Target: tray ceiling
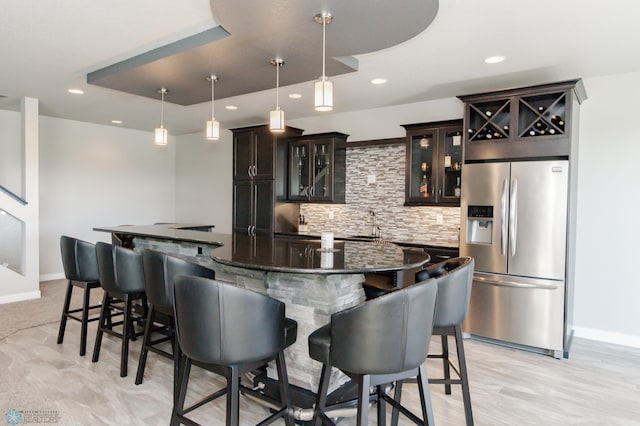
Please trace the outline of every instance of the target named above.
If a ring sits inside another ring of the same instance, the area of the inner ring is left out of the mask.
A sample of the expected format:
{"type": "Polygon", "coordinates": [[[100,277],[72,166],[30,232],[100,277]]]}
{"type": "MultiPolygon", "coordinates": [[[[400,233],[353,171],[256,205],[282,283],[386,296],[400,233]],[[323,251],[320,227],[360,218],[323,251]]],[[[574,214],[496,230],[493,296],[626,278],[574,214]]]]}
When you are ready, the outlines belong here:
{"type": "Polygon", "coordinates": [[[341,1],[337,0],[316,1],[290,0],[211,0],[210,5],[217,26],[192,36],[92,72],[87,75],[87,83],[124,92],[156,99],[160,96],[157,91],[161,86],[170,90],[165,101],[182,105],[192,105],[210,100],[210,84],[205,78],[214,73],[219,80],[215,87],[216,100],[271,89],[275,86],[275,70],[269,61],[280,56],[285,62],[280,74],[280,85],[285,86],[318,79],[322,70],[322,26],[314,22],[314,15],[324,12],[332,13],[333,20],[326,28],[326,75],[332,76],[358,71],[356,55],[382,50],[404,42],[424,31],[435,18],[438,8],[438,0],[358,0],[341,1]]]}

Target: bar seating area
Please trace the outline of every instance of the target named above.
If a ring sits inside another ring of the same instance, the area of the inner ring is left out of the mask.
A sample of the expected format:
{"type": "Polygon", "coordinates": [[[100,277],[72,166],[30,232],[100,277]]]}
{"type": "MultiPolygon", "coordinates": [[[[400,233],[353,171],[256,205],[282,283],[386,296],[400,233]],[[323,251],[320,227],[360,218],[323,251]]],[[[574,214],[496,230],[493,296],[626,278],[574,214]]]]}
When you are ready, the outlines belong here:
{"type": "MultiPolygon", "coordinates": [[[[356,416],[358,424],[368,424],[370,404],[377,404],[377,424],[386,424],[386,404],[392,406],[391,421],[397,424],[400,413],[416,424],[435,424],[425,367],[431,336],[436,333],[442,336],[444,353],[448,354],[445,334],[459,326],[468,302],[468,288],[473,266],[473,259],[462,258],[445,261],[416,274],[416,283],[333,313],[329,322],[311,333],[308,338],[308,357],[322,364],[318,388],[311,406],[312,418],[293,415],[302,401],[292,397],[284,352],[297,341],[297,322],[286,317],[286,304],[269,296],[217,279],[213,270],[176,256],[147,248],[140,251],[101,242],[94,245],[65,236],[61,238],[62,258],[70,264],[71,252],[83,261],[81,271],[69,271],[69,283],[76,281],[102,287],[104,294],[92,361],[98,362],[104,333],[120,339],[120,377],[127,377],[130,342],[143,335],[135,384],[142,385],[149,350],[173,361],[173,409],[168,423],[198,425],[189,413],[221,397],[226,397],[226,425],[239,425],[241,417],[239,399],[241,393],[270,408],[271,414],[259,424],[265,425],[282,418],[288,426],[296,422],[333,423],[343,416],[356,416]],[[226,386],[193,403],[187,397],[193,365],[225,378],[226,386]],[[335,402],[328,398],[332,367],[342,371],[357,390],[335,402]],[[401,404],[403,380],[408,384],[413,379],[417,384],[421,418],[401,404]],[[265,390],[251,382],[251,377],[266,373],[269,361],[275,363],[277,378],[270,377],[271,384],[276,383],[277,392],[265,390]],[[437,307],[441,304],[456,315],[455,320],[437,307]]],[[[450,384],[462,383],[468,424],[473,424],[466,371],[463,367],[463,381],[446,381],[450,394],[450,384]]],[[[62,337],[69,308],[69,296],[66,297],[60,327],[62,337]]],[[[460,365],[465,365],[461,342],[457,345],[460,365]]],[[[450,378],[446,364],[445,377],[450,378]]]]}

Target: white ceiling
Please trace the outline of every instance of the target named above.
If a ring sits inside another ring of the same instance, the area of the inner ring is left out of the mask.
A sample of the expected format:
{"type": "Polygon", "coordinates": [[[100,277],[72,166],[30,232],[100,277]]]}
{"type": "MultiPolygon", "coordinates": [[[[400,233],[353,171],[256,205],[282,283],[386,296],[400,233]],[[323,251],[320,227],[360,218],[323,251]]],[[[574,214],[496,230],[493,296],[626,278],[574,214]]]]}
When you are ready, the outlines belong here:
{"type": "MultiPolygon", "coordinates": [[[[442,0],[435,21],[420,35],[397,46],[373,53],[358,56],[360,71],[334,77],[335,112],[344,112],[562,80],[640,71],[640,2],[633,0],[442,0]],[[486,65],[482,59],[495,54],[506,55],[507,61],[496,65],[486,65]],[[375,77],[386,77],[389,83],[373,87],[369,81],[375,77]]],[[[151,131],[159,124],[160,101],[86,84],[86,74],[109,65],[198,33],[217,25],[213,18],[210,0],[114,0],[107,2],[80,0],[0,0],[0,94],[17,97],[28,96],[40,99],[40,112],[44,115],[109,125],[114,118],[125,122],[120,126],[151,131]],[[71,95],[66,90],[73,87],[84,89],[85,95],[71,95]]],[[[275,90],[260,92],[216,101],[216,118],[226,127],[265,123],[269,110],[275,106],[275,90]],[[224,110],[227,104],[239,106],[237,111],[224,110]]],[[[165,104],[165,125],[172,135],[200,131],[210,112],[210,103],[189,106],[165,104]]],[[[312,106],[312,82],[282,87],[280,104],[289,119],[315,115],[312,106]],[[293,91],[304,95],[297,101],[285,96],[293,91]]]]}

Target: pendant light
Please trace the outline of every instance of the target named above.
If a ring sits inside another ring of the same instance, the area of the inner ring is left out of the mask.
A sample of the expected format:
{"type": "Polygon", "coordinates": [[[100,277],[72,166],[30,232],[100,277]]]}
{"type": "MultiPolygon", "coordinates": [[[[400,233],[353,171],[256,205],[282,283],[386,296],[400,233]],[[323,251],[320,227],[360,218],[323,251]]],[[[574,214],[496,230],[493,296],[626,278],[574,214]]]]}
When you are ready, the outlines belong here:
{"type": "Polygon", "coordinates": [[[270,112],[270,128],[271,132],[276,133],[283,133],[285,130],[285,126],[284,111],[281,110],[279,104],[279,71],[280,67],[284,65],[284,60],[277,58],[273,60],[270,63],[276,67],[276,109],[270,112]]]}
{"type": "Polygon", "coordinates": [[[219,125],[219,121],[215,120],[214,99],[214,86],[218,79],[215,75],[210,75],[206,79],[211,82],[211,120],[206,122],[206,140],[218,141],[220,132],[219,125]]]}
{"type": "Polygon", "coordinates": [[[326,60],[326,25],[330,23],[333,18],[331,14],[324,12],[314,16],[315,23],[322,24],[322,76],[314,83],[314,107],[316,111],[331,111],[333,108],[333,83],[327,78],[325,70],[326,60]]]}
{"type": "Polygon", "coordinates": [[[168,91],[167,89],[163,87],[157,91],[161,94],[161,114],[160,127],[155,129],[155,143],[162,146],[167,145],[168,136],[167,129],[165,129],[163,125],[164,109],[164,98],[168,91]]]}

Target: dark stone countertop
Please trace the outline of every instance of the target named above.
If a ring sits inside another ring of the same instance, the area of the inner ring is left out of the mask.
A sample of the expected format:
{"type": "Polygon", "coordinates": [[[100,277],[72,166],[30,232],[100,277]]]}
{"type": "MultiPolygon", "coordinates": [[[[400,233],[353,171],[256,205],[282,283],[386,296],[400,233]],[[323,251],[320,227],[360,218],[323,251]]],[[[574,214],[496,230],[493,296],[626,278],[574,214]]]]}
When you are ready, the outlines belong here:
{"type": "Polygon", "coordinates": [[[268,271],[299,273],[330,274],[351,274],[371,272],[398,271],[421,267],[429,261],[429,255],[421,250],[401,247],[392,243],[379,241],[360,241],[334,240],[334,250],[328,251],[322,250],[320,239],[289,238],[281,235],[269,236],[249,236],[245,234],[235,234],[231,245],[214,249],[211,253],[212,259],[219,263],[232,266],[268,271]]]}
{"type": "Polygon", "coordinates": [[[205,225],[179,224],[159,224],[155,225],[103,227],[95,227],[95,231],[110,232],[124,239],[137,237],[195,243],[218,246],[211,251],[211,258],[218,263],[237,267],[267,271],[299,273],[332,274],[351,274],[372,272],[398,271],[422,267],[429,261],[429,255],[422,250],[404,247],[385,241],[369,241],[360,239],[334,240],[334,250],[328,251],[322,250],[319,236],[305,238],[282,235],[266,235],[250,236],[246,234],[225,234],[203,231],[214,227],[205,225]]]}

